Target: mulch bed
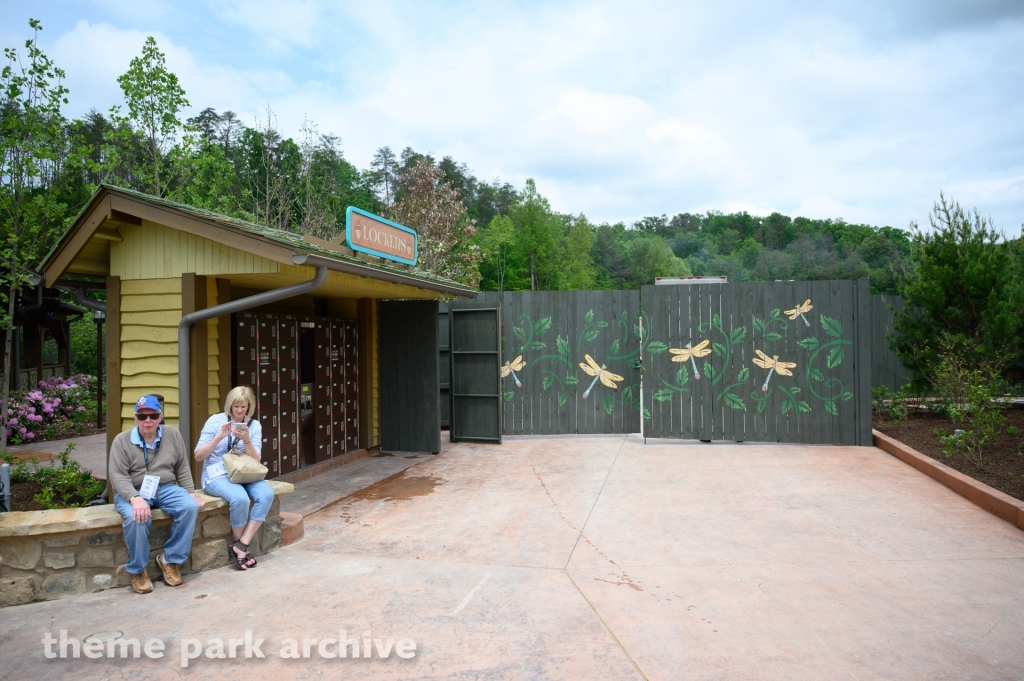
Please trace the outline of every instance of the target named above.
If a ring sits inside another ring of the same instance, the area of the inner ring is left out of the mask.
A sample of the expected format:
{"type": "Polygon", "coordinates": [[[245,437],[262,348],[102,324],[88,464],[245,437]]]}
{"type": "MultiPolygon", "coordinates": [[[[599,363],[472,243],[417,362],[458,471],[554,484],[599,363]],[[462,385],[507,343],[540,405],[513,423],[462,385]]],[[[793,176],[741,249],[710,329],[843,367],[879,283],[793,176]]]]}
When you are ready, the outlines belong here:
{"type": "Polygon", "coordinates": [[[12,483],[11,488],[11,511],[31,511],[44,510],[43,507],[33,500],[34,496],[42,491],[42,487],[38,483],[30,482],[24,483],[12,483]]]}
{"type": "Polygon", "coordinates": [[[875,416],[872,424],[875,429],[952,468],[979,481],[1020,500],[1024,500],[1024,456],[1019,445],[1024,441],[1024,409],[1007,409],[1003,413],[1007,420],[1000,428],[1000,432],[982,452],[982,468],[978,468],[961,453],[948,458],[943,454],[941,443],[933,431],[940,428],[952,433],[955,426],[948,420],[927,410],[910,408],[907,421],[899,425],[875,416]],[[1005,431],[1008,426],[1015,426],[1022,432],[1016,436],[1007,435],[1005,431]]]}

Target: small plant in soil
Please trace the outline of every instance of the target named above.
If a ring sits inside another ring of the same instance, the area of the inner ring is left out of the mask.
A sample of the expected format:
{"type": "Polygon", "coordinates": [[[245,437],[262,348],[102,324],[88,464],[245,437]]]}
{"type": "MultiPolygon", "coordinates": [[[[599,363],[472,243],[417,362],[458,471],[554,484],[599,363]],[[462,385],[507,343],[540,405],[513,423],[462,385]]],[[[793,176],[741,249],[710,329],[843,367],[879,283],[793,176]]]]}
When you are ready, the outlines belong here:
{"type": "Polygon", "coordinates": [[[69,443],[59,455],[57,461],[50,465],[40,464],[36,458],[28,462],[4,455],[4,460],[11,464],[11,484],[26,483],[39,485],[41,491],[34,496],[34,501],[44,509],[86,507],[103,492],[106,486],[104,481],[95,479],[90,472],[81,470],[80,464],[69,457],[76,443],[69,443]]]}
{"type": "Polygon", "coordinates": [[[978,370],[965,377],[966,389],[961,403],[950,402],[944,403],[944,410],[948,418],[959,427],[951,433],[944,429],[937,429],[935,433],[942,443],[943,451],[947,458],[959,452],[963,453],[968,460],[978,468],[982,468],[983,464],[982,454],[984,447],[992,441],[1005,421],[1005,417],[995,405],[996,392],[991,381],[978,370]]]}
{"type": "Polygon", "coordinates": [[[872,389],[873,401],[873,406],[879,417],[884,417],[887,411],[889,420],[896,425],[906,421],[908,412],[907,403],[910,396],[910,386],[908,385],[893,393],[887,386],[879,386],[872,389]]]}

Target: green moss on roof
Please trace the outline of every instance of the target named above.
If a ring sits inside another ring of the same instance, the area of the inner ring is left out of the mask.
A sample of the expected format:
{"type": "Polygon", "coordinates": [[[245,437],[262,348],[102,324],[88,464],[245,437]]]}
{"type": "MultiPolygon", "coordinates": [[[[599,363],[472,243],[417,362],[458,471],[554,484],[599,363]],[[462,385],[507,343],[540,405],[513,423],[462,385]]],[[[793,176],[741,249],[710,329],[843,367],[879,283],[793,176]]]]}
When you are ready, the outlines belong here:
{"type": "Polygon", "coordinates": [[[71,223],[68,229],[43,260],[43,264],[48,262],[53,253],[93,204],[97,195],[103,191],[120,194],[151,204],[177,211],[220,226],[250,234],[293,249],[298,253],[310,253],[374,269],[463,289],[468,292],[475,289],[457,282],[415,267],[406,269],[389,265],[388,261],[374,262],[350,256],[304,241],[302,235],[264,226],[211,211],[179,203],[137,191],[111,185],[101,184],[87,204],[71,223]]]}

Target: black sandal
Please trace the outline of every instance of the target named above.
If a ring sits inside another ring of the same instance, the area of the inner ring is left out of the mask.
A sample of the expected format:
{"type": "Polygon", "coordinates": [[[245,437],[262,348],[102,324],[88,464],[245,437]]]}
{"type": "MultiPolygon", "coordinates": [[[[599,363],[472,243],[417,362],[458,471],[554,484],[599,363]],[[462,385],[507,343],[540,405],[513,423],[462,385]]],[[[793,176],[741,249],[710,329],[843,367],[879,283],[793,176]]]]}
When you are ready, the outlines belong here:
{"type": "Polygon", "coordinates": [[[241,570],[245,570],[253,568],[257,566],[257,561],[248,551],[250,545],[242,543],[240,540],[236,540],[231,544],[229,544],[229,550],[232,555],[233,561],[236,567],[241,570]],[[245,552],[245,555],[239,558],[233,549],[236,546],[245,552]]]}
{"type": "Polygon", "coordinates": [[[229,561],[233,564],[236,569],[242,571],[248,568],[242,566],[242,562],[245,562],[244,555],[241,559],[241,563],[239,557],[233,549],[233,542],[229,541],[227,543],[227,549],[229,556],[229,561]]]}

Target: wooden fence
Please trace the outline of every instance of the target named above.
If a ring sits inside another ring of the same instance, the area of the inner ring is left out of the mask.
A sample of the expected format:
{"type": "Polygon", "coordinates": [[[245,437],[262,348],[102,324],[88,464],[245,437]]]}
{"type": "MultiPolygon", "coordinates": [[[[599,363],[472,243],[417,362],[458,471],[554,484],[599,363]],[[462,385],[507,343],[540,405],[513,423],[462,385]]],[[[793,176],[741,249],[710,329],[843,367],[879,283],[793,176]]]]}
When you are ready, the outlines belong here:
{"type": "Polygon", "coordinates": [[[447,307],[495,307],[501,309],[503,434],[641,433],[641,413],[645,436],[723,440],[745,440],[870,445],[870,390],[879,371],[872,365],[872,349],[889,349],[875,338],[873,307],[867,280],[751,284],[653,286],[634,291],[482,292],[476,300],[451,302],[447,307]],[[809,308],[793,313],[808,300],[809,308]],[[784,364],[771,368],[776,357],[784,364]]]}
{"type": "Polygon", "coordinates": [[[710,440],[765,441],[859,445],[871,445],[870,401],[871,397],[870,293],[867,280],[642,287],[642,308],[651,328],[644,340],[644,399],[646,436],[710,440]]]}
{"type": "Polygon", "coordinates": [[[895,311],[903,310],[904,300],[898,296],[871,295],[871,320],[872,378],[871,383],[873,387],[886,386],[889,390],[896,392],[910,381],[910,372],[904,367],[890,347],[889,336],[894,330],[895,311]],[[890,306],[895,310],[890,310],[890,306]]]}
{"type": "Polygon", "coordinates": [[[638,318],[640,314],[640,291],[552,291],[532,292],[481,293],[476,300],[452,302],[449,307],[497,307],[501,308],[503,368],[501,383],[504,425],[503,434],[631,433],[640,431],[638,318]],[[581,364],[596,372],[588,357],[619,378],[612,389],[586,373],[581,364]]]}

